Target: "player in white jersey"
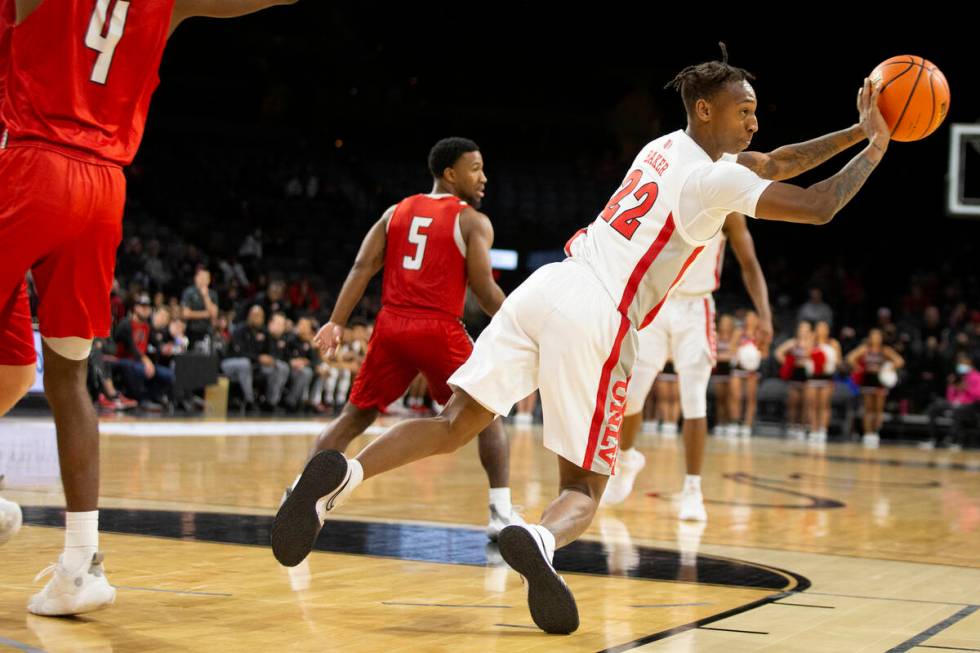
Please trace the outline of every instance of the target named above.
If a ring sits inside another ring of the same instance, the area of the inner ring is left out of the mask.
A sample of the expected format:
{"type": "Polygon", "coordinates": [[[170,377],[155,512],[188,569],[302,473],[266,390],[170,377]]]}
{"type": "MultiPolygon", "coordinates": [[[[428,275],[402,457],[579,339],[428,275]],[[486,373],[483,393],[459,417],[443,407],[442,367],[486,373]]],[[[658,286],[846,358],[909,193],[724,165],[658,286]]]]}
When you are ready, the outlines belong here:
{"type": "MultiPolygon", "coordinates": [[[[639,332],[639,353],[630,382],[624,419],[620,434],[620,453],[618,470],[611,478],[602,499],[603,505],[615,505],[625,500],[631,492],[636,477],[645,464],[645,457],[633,445],[642,425],[642,409],[654,381],[668,358],[672,358],[680,386],[686,473],[678,515],[681,520],[705,521],[707,517],[703,502],[700,479],[707,433],[707,389],[716,358],[715,307],[712,293],[720,286],[726,243],[730,243],[741,268],[743,281],[760,317],[758,333],[754,334],[756,341],[766,343],[772,338],[772,323],[766,283],[744,215],[734,212],[727,217],[723,228],[705,247],[666,303],[657,320],[639,332]]],[[[570,244],[573,250],[578,247],[574,239],[570,244]]]]}
{"type": "MultiPolygon", "coordinates": [[[[540,524],[511,525],[499,532],[500,555],[528,582],[528,604],[535,623],[548,633],[570,633],[580,622],[574,596],[552,565],[554,550],[575,540],[591,523],[610,473],[615,468],[619,437],[636,350],[637,329],[650,324],[685,271],[721,229],[728,214],[734,211],[768,219],[815,224],[827,224],[861,187],[886,152],[890,132],[876,106],[877,94],[867,79],[858,94],[861,126],[870,143],[836,175],[807,188],[769,181],[763,177],[791,176],[820,163],[863,137],[854,129],[766,154],[742,153],[735,162],[723,154],[744,151],[758,128],[755,94],[746,71],[719,60],[685,68],[675,79],[688,113],[688,127],[654,139],[636,158],[622,186],[589,229],[580,254],[536,270],[506,301],[476,342],[472,356],[448,380],[455,392],[439,417],[405,421],[393,427],[351,459],[336,451],[322,451],[310,460],[275,517],[270,537],[276,559],[296,564],[312,549],[328,511],[344,503],[363,480],[428,456],[456,451],[537,387],[540,391],[544,418],[544,445],[558,455],[560,494],[543,512],[540,524]]],[[[320,342],[322,353],[330,355],[334,343],[320,342]]]]}

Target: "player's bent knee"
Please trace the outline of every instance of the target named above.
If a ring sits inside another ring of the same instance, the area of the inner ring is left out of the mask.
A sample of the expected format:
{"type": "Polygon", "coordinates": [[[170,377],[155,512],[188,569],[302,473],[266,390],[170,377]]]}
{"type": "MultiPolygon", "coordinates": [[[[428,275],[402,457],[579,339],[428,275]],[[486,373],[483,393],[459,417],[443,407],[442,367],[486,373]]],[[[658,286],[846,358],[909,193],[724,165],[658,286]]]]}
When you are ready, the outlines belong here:
{"type": "Polygon", "coordinates": [[[679,370],[680,384],[680,396],[682,412],[685,419],[697,419],[707,417],[707,390],[712,370],[707,366],[698,366],[679,370]]]}
{"type": "Polygon", "coordinates": [[[82,361],[87,359],[91,353],[93,340],[89,338],[70,337],[56,338],[43,336],[43,341],[51,351],[64,358],[75,361],[82,361]]]}

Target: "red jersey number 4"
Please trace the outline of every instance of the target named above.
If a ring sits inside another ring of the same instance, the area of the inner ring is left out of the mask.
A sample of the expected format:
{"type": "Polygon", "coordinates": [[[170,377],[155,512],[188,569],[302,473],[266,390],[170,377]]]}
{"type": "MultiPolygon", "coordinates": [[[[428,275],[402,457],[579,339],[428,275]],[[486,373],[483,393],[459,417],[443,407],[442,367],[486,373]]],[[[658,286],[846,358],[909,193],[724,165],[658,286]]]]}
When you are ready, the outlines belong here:
{"type": "Polygon", "coordinates": [[[116,0],[110,17],[108,11],[111,0],[97,0],[91,18],[85,39],[85,46],[99,53],[92,70],[89,81],[105,85],[108,76],[115,50],[123,35],[130,2],[123,0],[116,0]]]}

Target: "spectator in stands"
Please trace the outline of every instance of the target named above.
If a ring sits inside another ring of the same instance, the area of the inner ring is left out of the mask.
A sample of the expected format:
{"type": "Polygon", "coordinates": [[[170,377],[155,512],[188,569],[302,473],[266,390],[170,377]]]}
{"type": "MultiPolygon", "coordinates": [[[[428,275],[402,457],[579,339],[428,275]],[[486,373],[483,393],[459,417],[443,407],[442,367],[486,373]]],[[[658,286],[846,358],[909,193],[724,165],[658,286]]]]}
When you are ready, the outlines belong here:
{"type": "Polygon", "coordinates": [[[283,391],[290,377],[289,354],[289,346],[287,330],[288,326],[286,316],[280,312],[275,312],[270,318],[267,326],[268,338],[268,344],[267,351],[272,360],[262,363],[262,371],[267,379],[266,391],[267,409],[279,406],[283,391]]]}
{"type": "Polygon", "coordinates": [[[294,331],[287,339],[288,362],[290,369],[289,391],[285,401],[286,409],[294,413],[302,408],[304,403],[308,401],[315,370],[319,363],[319,357],[317,348],[313,341],[316,329],[312,319],[308,317],[303,317],[298,320],[294,331]]]}
{"type": "Polygon", "coordinates": [[[206,348],[210,349],[210,339],[213,325],[216,323],[218,315],[218,296],[216,290],[210,289],[211,275],[206,267],[199,265],[194,276],[193,285],[185,289],[181,298],[182,318],[185,321],[191,348],[198,348],[198,343],[205,342],[206,348]]]}
{"type": "Polygon", "coordinates": [[[308,277],[303,277],[301,280],[293,282],[288,289],[288,300],[293,309],[298,312],[309,313],[317,313],[320,309],[320,304],[318,296],[314,291],[311,285],[308,277]]]}
{"type": "Polygon", "coordinates": [[[138,298],[130,318],[118,325],[114,334],[117,361],[116,365],[122,372],[127,393],[140,402],[141,408],[158,411],[163,403],[169,402],[169,397],[174,381],[173,370],[163,365],[159,365],[152,359],[149,351],[151,326],[149,322],[151,311],[151,301],[148,295],[142,294],[138,298]]]}
{"type": "Polygon", "coordinates": [[[974,368],[971,356],[965,352],[961,352],[957,357],[955,373],[950,375],[945,399],[940,399],[933,403],[928,412],[930,423],[932,443],[958,448],[972,443],[966,441],[967,427],[976,425],[980,414],[980,372],[974,368]],[[945,438],[939,441],[938,419],[942,416],[952,417],[952,425],[945,438]]]}
{"type": "Polygon", "coordinates": [[[944,382],[949,368],[949,364],[942,351],[936,336],[931,335],[926,338],[924,351],[910,358],[909,369],[909,382],[912,387],[910,391],[912,402],[913,411],[922,411],[931,406],[936,399],[944,396],[945,391],[944,382]]]}
{"type": "Polygon", "coordinates": [[[87,374],[87,384],[90,393],[99,410],[113,412],[126,410],[137,407],[138,402],[124,395],[115,388],[112,376],[112,366],[116,360],[114,355],[115,347],[111,339],[96,338],[93,342],[93,347],[89,359],[87,374]]]}
{"type": "Polygon", "coordinates": [[[281,313],[287,317],[291,317],[291,308],[285,296],[285,284],[280,280],[274,280],[269,283],[266,291],[258,295],[252,303],[261,305],[266,315],[271,316],[277,313],[281,313]]]}
{"type": "Polygon", "coordinates": [[[797,317],[797,322],[808,322],[812,324],[823,321],[833,325],[833,312],[830,306],[823,301],[823,294],[821,290],[817,288],[811,288],[809,292],[809,300],[800,307],[797,317]]]}
{"type": "Polygon", "coordinates": [[[267,334],[265,330],[265,314],[261,306],[255,305],[249,309],[246,324],[240,326],[234,331],[228,353],[228,357],[221,361],[221,371],[241,388],[246,410],[252,410],[256,405],[254,387],[253,372],[259,368],[260,357],[267,356],[267,334]]]}
{"type": "Polygon", "coordinates": [[[173,357],[187,351],[189,344],[188,339],[184,333],[184,326],[181,320],[172,319],[169,310],[165,308],[155,309],[152,315],[149,352],[157,364],[172,367],[173,357]]]}

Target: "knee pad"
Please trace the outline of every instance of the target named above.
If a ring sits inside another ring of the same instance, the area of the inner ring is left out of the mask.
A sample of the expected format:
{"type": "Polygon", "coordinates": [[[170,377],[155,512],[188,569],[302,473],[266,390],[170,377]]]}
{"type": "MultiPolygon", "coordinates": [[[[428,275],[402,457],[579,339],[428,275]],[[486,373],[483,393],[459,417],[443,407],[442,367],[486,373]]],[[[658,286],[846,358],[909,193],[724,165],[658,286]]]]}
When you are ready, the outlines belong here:
{"type": "Polygon", "coordinates": [[[50,338],[42,335],[43,340],[51,350],[60,356],[67,359],[77,361],[86,360],[90,355],[92,348],[93,339],[89,339],[76,337],[50,338]]]}
{"type": "Polygon", "coordinates": [[[697,419],[706,417],[707,411],[707,390],[711,374],[711,364],[697,365],[678,370],[682,415],[687,419],[697,419]]]}

